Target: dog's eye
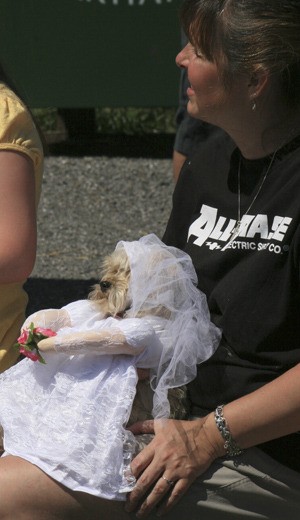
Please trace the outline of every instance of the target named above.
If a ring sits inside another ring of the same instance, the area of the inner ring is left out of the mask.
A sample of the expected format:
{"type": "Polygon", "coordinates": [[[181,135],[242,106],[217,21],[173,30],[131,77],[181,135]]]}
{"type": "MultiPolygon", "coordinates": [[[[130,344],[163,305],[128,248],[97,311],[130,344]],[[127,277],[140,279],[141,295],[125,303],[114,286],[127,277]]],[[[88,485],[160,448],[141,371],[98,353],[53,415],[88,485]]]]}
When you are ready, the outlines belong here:
{"type": "Polygon", "coordinates": [[[100,281],[100,287],[103,292],[106,292],[111,286],[112,285],[111,282],[107,281],[100,281]]]}

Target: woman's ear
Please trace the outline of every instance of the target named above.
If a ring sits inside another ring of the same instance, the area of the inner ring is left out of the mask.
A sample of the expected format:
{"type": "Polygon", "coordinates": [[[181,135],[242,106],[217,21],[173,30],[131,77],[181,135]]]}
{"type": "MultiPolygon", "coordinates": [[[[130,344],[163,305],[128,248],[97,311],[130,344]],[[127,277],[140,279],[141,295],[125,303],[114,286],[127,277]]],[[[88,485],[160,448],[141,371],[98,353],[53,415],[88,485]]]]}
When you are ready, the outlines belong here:
{"type": "Polygon", "coordinates": [[[255,68],[249,79],[248,88],[249,98],[252,103],[264,93],[269,84],[270,80],[270,74],[268,70],[260,65],[255,68]]]}

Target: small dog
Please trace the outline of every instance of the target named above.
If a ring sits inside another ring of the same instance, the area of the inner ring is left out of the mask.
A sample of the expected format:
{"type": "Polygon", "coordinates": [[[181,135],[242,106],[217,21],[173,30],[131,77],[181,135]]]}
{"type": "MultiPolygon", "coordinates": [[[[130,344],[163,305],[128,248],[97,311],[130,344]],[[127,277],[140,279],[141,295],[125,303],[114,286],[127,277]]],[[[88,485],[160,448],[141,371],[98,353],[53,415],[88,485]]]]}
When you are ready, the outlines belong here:
{"type": "MultiPolygon", "coordinates": [[[[130,277],[130,266],[126,252],[122,249],[117,249],[111,254],[105,257],[101,267],[101,272],[99,284],[94,285],[88,298],[100,305],[101,310],[105,313],[105,317],[111,316],[126,317],[126,311],[129,310],[131,303],[128,292],[130,277]]],[[[153,391],[151,388],[149,379],[142,379],[138,380],[137,391],[134,401],[128,426],[136,422],[151,419],[153,418],[151,413],[153,405],[153,391]]],[[[188,413],[188,406],[185,387],[174,388],[169,390],[168,395],[170,406],[170,417],[176,419],[183,419],[187,417],[188,413]]],[[[166,318],[164,309],[160,307],[159,309],[152,309],[150,313],[166,318]]]]}

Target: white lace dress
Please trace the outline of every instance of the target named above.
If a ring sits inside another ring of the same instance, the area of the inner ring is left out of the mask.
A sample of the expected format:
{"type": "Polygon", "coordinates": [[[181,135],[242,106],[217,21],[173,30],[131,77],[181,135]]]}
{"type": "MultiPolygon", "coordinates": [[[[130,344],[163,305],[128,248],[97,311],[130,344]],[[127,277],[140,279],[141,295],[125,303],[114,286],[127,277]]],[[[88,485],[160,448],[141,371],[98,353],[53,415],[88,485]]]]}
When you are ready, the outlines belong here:
{"type": "Polygon", "coordinates": [[[71,355],[53,352],[44,355],[47,364],[35,363],[28,359],[23,360],[0,376],[0,423],[3,427],[5,455],[10,454],[21,457],[33,463],[53,478],[72,490],[85,492],[108,499],[125,500],[126,493],[134,487],[135,481],[130,472],[129,465],[134,449],[134,436],[124,428],[128,420],[136,390],[137,376],[136,367],[150,368],[158,363],[162,347],[155,326],[146,319],[119,319],[109,318],[104,320],[89,301],[83,300],[66,306],[72,321],[72,330],[100,330],[107,327],[121,330],[134,351],[138,351],[139,355],[101,355],[90,353],[71,355]]]}

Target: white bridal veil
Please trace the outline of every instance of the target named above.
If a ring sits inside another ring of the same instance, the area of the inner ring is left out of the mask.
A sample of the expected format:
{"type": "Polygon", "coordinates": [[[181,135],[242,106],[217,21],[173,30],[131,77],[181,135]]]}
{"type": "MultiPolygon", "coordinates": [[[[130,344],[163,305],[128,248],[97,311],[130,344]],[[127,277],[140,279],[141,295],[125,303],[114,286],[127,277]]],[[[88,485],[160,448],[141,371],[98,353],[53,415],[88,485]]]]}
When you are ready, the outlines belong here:
{"type": "Polygon", "coordinates": [[[184,385],[195,378],[198,364],[209,358],[217,348],[220,340],[221,332],[210,320],[210,316],[205,295],[196,287],[197,281],[197,276],[190,257],[184,252],[176,248],[167,246],[155,234],[150,234],[136,241],[130,242],[120,241],[115,248],[124,248],[129,260],[131,272],[130,293],[132,303],[127,317],[147,316],[153,314],[163,317],[165,323],[160,338],[163,345],[163,349],[159,365],[151,372],[151,384],[154,391],[154,401],[153,414],[155,418],[168,417],[170,411],[167,396],[168,389],[184,385]]]}

